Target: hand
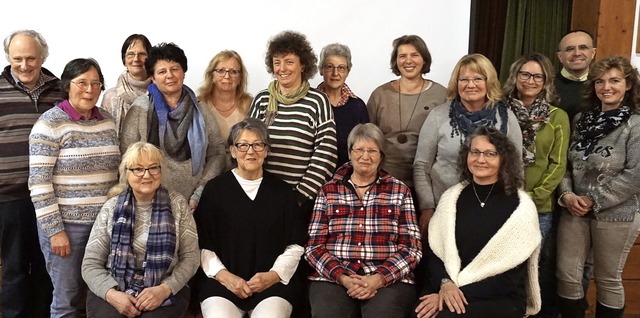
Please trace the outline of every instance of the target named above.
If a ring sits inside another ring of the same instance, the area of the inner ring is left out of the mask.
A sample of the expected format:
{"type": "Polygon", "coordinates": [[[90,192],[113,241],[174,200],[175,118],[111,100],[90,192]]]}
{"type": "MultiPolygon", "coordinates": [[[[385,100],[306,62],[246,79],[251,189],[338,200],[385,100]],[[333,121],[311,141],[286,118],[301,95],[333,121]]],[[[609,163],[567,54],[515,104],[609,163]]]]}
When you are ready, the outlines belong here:
{"type": "Polygon", "coordinates": [[[69,239],[66,233],[67,232],[63,230],[55,234],[50,237],[51,249],[53,253],[62,257],[67,257],[70,253],[70,244],[69,239]]]}
{"type": "Polygon", "coordinates": [[[434,293],[422,296],[418,299],[421,301],[418,305],[415,310],[418,318],[431,318],[437,316],[438,312],[439,302],[439,294],[434,293]]]}
{"type": "Polygon", "coordinates": [[[435,211],[435,209],[431,208],[427,208],[429,209],[422,209],[419,221],[419,227],[420,231],[423,241],[425,241],[427,237],[428,231],[428,226],[429,222],[435,211]]]}
{"type": "Polygon", "coordinates": [[[458,314],[465,313],[465,305],[469,305],[462,291],[452,282],[447,282],[441,286],[439,294],[439,303],[438,310],[441,311],[444,309],[444,304],[446,304],[449,310],[458,314]]]}
{"type": "Polygon", "coordinates": [[[263,291],[274,285],[280,281],[279,275],[274,271],[267,272],[256,273],[247,283],[253,293],[258,293],[263,291]]]}
{"type": "Polygon", "coordinates": [[[562,196],[562,200],[567,208],[570,214],[581,217],[587,214],[591,209],[593,205],[592,201],[589,197],[585,196],[580,196],[570,193],[568,193],[562,196]]]}
{"type": "Polygon", "coordinates": [[[223,269],[215,276],[218,281],[230,291],[240,298],[245,299],[252,296],[253,292],[245,280],[238,276],[233,274],[227,270],[223,269]]]}
{"type": "Polygon", "coordinates": [[[360,300],[369,299],[373,297],[377,294],[377,290],[385,285],[386,282],[382,274],[377,273],[372,275],[352,275],[349,277],[361,281],[352,288],[347,291],[349,295],[353,298],[360,299],[360,300]]]}
{"type": "Polygon", "coordinates": [[[347,289],[347,295],[353,298],[362,300],[371,298],[377,294],[377,290],[372,293],[369,293],[364,289],[368,287],[368,283],[359,278],[359,275],[353,275],[349,276],[345,275],[341,275],[338,279],[337,283],[343,286],[347,289]]]}
{"type": "Polygon", "coordinates": [[[113,307],[122,315],[131,318],[139,316],[142,313],[135,306],[136,298],[124,292],[118,291],[112,288],[107,291],[105,298],[108,303],[113,307]]]}
{"type": "Polygon", "coordinates": [[[136,298],[136,308],[141,311],[152,311],[159,307],[171,294],[171,289],[164,283],[157,286],[151,287],[146,288],[142,290],[136,298]]]}
{"type": "Polygon", "coordinates": [[[199,203],[200,202],[193,199],[190,199],[189,201],[189,205],[191,213],[193,214],[195,211],[199,203]]]}

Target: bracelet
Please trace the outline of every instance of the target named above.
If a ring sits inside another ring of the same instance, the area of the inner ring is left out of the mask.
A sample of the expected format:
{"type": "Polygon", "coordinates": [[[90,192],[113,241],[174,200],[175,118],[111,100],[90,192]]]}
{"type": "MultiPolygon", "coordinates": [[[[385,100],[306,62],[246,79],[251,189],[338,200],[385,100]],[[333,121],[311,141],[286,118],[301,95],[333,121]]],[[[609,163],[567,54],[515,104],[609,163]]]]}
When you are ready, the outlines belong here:
{"type": "Polygon", "coordinates": [[[444,284],[449,283],[453,283],[453,281],[451,279],[447,278],[442,278],[440,283],[440,287],[442,287],[444,284]]]}

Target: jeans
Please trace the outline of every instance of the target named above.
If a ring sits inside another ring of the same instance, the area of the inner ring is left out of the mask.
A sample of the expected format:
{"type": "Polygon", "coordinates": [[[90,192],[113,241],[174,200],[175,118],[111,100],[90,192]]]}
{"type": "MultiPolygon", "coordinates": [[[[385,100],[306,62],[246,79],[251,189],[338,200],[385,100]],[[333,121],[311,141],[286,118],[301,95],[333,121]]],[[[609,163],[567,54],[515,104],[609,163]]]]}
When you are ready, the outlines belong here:
{"type": "Polygon", "coordinates": [[[51,317],[85,317],[87,287],[81,276],[81,267],[86,246],[92,226],[78,224],[64,223],[65,231],[69,238],[70,246],[70,255],[63,257],[56,255],[52,251],[49,237],[38,227],[41,248],[45,258],[47,270],[50,276],[54,287],[53,294],[53,300],[51,304],[51,317]]]}
{"type": "Polygon", "coordinates": [[[623,308],[625,303],[624,289],[622,283],[622,272],[629,252],[640,230],[640,215],[636,214],[633,222],[613,222],[599,221],[588,217],[576,217],[563,210],[561,214],[558,232],[558,251],[557,255],[558,261],[556,273],[558,281],[558,295],[563,298],[574,300],[584,298],[584,289],[582,283],[584,265],[591,251],[593,255],[594,271],[593,275],[596,286],[597,301],[610,308],[623,308]]]}
{"type": "Polygon", "coordinates": [[[51,303],[52,284],[49,276],[46,272],[44,258],[39,248],[35,212],[33,205],[30,198],[23,199],[0,203],[0,247],[2,263],[2,287],[0,295],[0,307],[2,311],[0,317],[8,318],[21,317],[49,317],[49,307],[51,303]]]}
{"type": "Polygon", "coordinates": [[[316,318],[351,317],[360,317],[364,318],[381,317],[395,318],[406,317],[416,308],[413,307],[416,297],[415,286],[400,282],[378,289],[376,295],[372,298],[368,300],[360,300],[349,297],[346,288],[337,284],[328,282],[312,281],[310,287],[309,296],[311,307],[312,317],[316,318]]]}

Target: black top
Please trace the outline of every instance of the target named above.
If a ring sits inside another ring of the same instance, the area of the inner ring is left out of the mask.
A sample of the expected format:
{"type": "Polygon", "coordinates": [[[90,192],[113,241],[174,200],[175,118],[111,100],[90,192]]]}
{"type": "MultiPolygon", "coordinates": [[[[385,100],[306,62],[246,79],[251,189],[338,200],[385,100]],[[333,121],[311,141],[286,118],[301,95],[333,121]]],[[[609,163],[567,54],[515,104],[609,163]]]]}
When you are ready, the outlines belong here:
{"type": "MultiPolygon", "coordinates": [[[[293,192],[290,186],[272,174],[265,171],[255,201],[249,198],[231,171],[227,172],[207,183],[194,216],[198,230],[200,248],[214,251],[228,270],[232,273],[248,281],[258,272],[268,272],[272,267],[277,257],[282,254],[287,246],[293,244],[304,246],[307,236],[306,230],[293,192]]],[[[207,278],[200,268],[196,276],[196,286],[200,302],[211,296],[221,296],[231,301],[238,307],[246,311],[253,309],[261,300],[273,296],[279,296],[294,304],[296,296],[302,292],[299,278],[294,276],[287,285],[278,283],[269,288],[246,299],[241,299],[214,279],[207,278]]]]}
{"type": "Polygon", "coordinates": [[[573,122],[575,115],[582,111],[583,109],[584,82],[570,80],[566,78],[559,72],[555,76],[554,85],[557,93],[560,97],[560,102],[557,106],[567,112],[570,121],[573,122]]]}
{"type": "Polygon", "coordinates": [[[338,155],[337,168],[349,160],[348,155],[347,142],[348,136],[352,129],[358,124],[363,123],[367,123],[370,121],[366,105],[362,99],[350,97],[345,105],[338,107],[331,106],[332,108],[336,125],[337,137],[337,143],[338,155]]]}
{"type": "MultiPolygon", "coordinates": [[[[506,195],[502,186],[496,184],[490,195],[489,194],[492,185],[475,185],[479,201],[474,192],[473,188],[470,184],[462,190],[457,202],[456,207],[456,218],[455,233],[456,243],[461,262],[461,268],[465,268],[504,224],[519,204],[518,194],[506,195]],[[483,209],[480,205],[479,200],[483,202],[488,196],[483,209]]],[[[527,272],[526,261],[513,269],[471,284],[460,287],[468,302],[492,299],[510,299],[524,311],[526,307],[526,290],[525,285],[527,272]]],[[[428,248],[427,256],[429,265],[431,285],[431,292],[438,292],[442,278],[449,278],[443,262],[428,248]]]]}

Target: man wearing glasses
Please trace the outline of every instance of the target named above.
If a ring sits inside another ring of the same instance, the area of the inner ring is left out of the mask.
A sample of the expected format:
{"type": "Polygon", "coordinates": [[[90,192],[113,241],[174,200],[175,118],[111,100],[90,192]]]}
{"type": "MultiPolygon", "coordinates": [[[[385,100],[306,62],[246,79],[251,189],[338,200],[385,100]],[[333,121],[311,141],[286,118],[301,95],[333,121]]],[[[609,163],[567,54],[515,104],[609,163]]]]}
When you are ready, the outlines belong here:
{"type": "Polygon", "coordinates": [[[0,78],[0,247],[2,263],[2,287],[0,298],[1,317],[7,318],[18,317],[48,317],[52,294],[52,286],[38,242],[35,213],[27,184],[29,169],[29,149],[28,138],[32,127],[41,115],[63,99],[63,93],[59,87],[59,79],[42,66],[48,55],[48,44],[38,32],[31,30],[21,30],[13,33],[4,40],[4,51],[10,65],[5,67],[0,78]]]}
{"type": "Polygon", "coordinates": [[[569,116],[570,121],[573,121],[575,115],[581,111],[583,83],[587,80],[589,65],[595,56],[596,50],[592,36],[584,30],[573,30],[566,34],[560,42],[558,47],[557,56],[563,67],[560,72],[556,75],[554,83],[557,92],[560,96],[561,100],[558,107],[566,111],[569,116]]]}

